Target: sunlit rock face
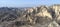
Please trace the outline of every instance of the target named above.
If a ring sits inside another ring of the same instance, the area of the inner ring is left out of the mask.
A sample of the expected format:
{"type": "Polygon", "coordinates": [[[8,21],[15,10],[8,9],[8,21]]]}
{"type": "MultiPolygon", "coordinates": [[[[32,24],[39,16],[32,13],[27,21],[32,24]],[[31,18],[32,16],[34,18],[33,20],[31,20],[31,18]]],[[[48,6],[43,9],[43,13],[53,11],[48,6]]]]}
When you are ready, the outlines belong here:
{"type": "Polygon", "coordinates": [[[55,17],[57,22],[60,23],[60,5],[58,4],[53,5],[51,6],[53,11],[55,12],[55,17]]]}
{"type": "Polygon", "coordinates": [[[58,15],[60,11],[60,5],[53,5],[52,7],[56,14],[58,15]]]}
{"type": "Polygon", "coordinates": [[[38,8],[38,13],[34,15],[37,17],[37,22],[41,24],[47,24],[52,20],[52,16],[51,15],[49,11],[48,13],[48,7],[44,6],[40,6],[42,7],[38,8]],[[39,11],[40,11],[40,12],[39,13],[39,11]]]}
{"type": "Polygon", "coordinates": [[[52,17],[51,14],[48,12],[48,8],[46,6],[42,6],[40,7],[40,10],[38,11],[39,13],[36,14],[38,16],[40,15],[40,16],[46,17],[47,16],[47,17],[50,17],[52,19],[52,17]],[[40,12],[39,11],[40,11],[40,12]]]}
{"type": "Polygon", "coordinates": [[[33,11],[33,9],[32,8],[25,10],[29,13],[32,13],[33,11]]]}

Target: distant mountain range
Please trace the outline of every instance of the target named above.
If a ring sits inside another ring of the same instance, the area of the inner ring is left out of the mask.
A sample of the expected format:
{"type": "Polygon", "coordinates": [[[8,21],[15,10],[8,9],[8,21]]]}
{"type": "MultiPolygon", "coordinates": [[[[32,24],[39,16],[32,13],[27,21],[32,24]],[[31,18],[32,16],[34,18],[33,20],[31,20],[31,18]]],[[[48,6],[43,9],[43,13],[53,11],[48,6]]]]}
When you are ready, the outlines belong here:
{"type": "Polygon", "coordinates": [[[19,8],[7,7],[1,7],[0,10],[0,27],[60,27],[60,5],[58,4],[59,5],[54,4],[56,5],[47,6],[43,5],[35,7],[29,7],[23,8],[19,8]]]}

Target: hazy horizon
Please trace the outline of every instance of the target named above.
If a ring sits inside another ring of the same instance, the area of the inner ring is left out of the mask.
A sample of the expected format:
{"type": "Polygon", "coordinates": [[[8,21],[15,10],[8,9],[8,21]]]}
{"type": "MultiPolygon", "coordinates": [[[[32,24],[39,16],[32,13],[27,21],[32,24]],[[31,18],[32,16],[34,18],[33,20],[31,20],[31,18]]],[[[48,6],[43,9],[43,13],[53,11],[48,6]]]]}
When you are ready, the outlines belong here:
{"type": "Polygon", "coordinates": [[[49,5],[56,4],[60,4],[60,0],[0,0],[0,7],[32,7],[42,5],[49,5]]]}

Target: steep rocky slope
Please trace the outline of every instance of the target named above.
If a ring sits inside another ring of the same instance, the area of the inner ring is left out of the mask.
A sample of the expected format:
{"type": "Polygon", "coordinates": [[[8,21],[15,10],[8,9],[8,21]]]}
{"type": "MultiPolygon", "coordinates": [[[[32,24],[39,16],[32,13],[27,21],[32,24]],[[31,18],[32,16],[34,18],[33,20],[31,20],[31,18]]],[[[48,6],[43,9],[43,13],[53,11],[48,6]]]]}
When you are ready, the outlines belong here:
{"type": "Polygon", "coordinates": [[[4,7],[0,8],[0,27],[60,27],[60,5],[56,5],[48,6],[43,5],[39,7],[25,8],[27,9],[23,10],[16,8],[12,8],[4,7]]]}

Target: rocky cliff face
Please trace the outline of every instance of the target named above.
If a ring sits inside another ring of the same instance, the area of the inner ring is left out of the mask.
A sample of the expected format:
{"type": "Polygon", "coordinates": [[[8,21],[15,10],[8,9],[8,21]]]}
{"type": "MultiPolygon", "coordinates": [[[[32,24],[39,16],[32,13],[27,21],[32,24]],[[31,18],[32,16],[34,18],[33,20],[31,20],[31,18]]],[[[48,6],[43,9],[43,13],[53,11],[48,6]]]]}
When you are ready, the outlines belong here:
{"type": "Polygon", "coordinates": [[[10,8],[12,9],[8,8],[0,8],[1,12],[0,10],[0,27],[60,27],[60,5],[56,5],[48,6],[42,5],[44,6],[36,7],[28,8],[25,10],[21,10],[16,8],[14,9],[10,8]]]}

